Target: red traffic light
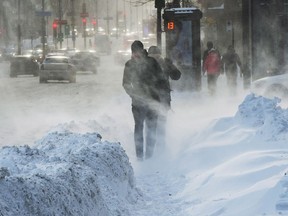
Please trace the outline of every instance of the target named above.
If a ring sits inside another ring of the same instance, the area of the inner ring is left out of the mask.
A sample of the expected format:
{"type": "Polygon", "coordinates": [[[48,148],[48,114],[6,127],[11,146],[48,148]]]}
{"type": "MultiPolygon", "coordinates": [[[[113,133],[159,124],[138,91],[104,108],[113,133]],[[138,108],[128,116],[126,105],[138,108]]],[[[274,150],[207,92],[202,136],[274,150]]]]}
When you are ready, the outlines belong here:
{"type": "Polygon", "coordinates": [[[53,29],[56,29],[58,26],[59,25],[55,22],[54,21],[52,25],[53,29]]]}
{"type": "Polygon", "coordinates": [[[86,18],[82,18],[82,23],[85,24],[86,24],[87,21],[86,18]]]}
{"type": "Polygon", "coordinates": [[[96,20],[92,20],[92,24],[95,25],[96,25],[97,21],[96,23],[96,20]]]}

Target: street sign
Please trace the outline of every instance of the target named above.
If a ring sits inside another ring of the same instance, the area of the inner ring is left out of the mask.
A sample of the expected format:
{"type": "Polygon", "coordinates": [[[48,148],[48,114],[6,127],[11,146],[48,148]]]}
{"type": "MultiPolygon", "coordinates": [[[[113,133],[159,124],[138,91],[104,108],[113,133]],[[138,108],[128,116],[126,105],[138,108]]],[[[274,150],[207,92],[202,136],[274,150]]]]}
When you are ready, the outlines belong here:
{"type": "Polygon", "coordinates": [[[85,17],[89,17],[89,15],[86,11],[85,13],[80,13],[80,17],[85,18],[85,17]]]}
{"type": "Polygon", "coordinates": [[[226,21],[226,30],[227,32],[231,32],[233,27],[233,22],[231,20],[227,20],[229,21],[226,21]]]}
{"type": "Polygon", "coordinates": [[[51,16],[52,14],[52,12],[50,11],[36,11],[35,14],[36,12],[36,16],[46,17],[47,16],[51,16]]]}
{"type": "Polygon", "coordinates": [[[61,21],[57,19],[55,19],[54,22],[58,24],[65,25],[67,25],[68,21],[67,23],[67,20],[61,20],[61,21]]]}
{"type": "Polygon", "coordinates": [[[69,25],[65,25],[65,34],[66,36],[70,35],[70,26],[69,25]]]}

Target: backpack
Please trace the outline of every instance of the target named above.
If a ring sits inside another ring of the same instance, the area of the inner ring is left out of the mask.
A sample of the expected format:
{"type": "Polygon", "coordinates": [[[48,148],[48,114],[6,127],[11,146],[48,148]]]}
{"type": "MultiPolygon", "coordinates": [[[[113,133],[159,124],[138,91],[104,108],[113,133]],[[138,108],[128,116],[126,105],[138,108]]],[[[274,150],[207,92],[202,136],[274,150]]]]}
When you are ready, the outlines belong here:
{"type": "Polygon", "coordinates": [[[204,64],[204,68],[206,72],[207,70],[207,74],[218,74],[220,72],[221,68],[221,60],[219,52],[215,50],[211,50],[208,54],[206,58],[204,64]]]}

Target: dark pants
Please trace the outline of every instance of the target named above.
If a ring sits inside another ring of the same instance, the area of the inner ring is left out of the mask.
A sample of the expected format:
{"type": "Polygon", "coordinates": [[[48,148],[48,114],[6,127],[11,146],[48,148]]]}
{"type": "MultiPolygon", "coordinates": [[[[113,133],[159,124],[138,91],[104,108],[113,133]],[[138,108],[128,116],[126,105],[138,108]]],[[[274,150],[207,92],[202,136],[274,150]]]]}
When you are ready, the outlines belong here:
{"type": "Polygon", "coordinates": [[[228,84],[229,91],[231,95],[235,95],[236,94],[237,84],[237,71],[230,70],[226,70],[227,86],[228,84]]]}
{"type": "Polygon", "coordinates": [[[135,124],[134,133],[134,139],[136,151],[136,155],[139,160],[152,157],[155,145],[156,140],[157,118],[157,111],[153,110],[146,106],[138,106],[132,105],[132,111],[134,119],[135,124]],[[146,127],[146,134],[145,139],[146,145],[144,145],[144,124],[146,127]]]}

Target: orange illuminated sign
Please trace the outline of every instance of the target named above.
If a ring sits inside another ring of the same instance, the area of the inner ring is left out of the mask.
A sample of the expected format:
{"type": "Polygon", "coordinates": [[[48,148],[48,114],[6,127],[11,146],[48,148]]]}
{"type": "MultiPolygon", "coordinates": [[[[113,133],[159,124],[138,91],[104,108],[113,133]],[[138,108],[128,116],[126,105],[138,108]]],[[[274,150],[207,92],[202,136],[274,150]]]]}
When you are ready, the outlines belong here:
{"type": "Polygon", "coordinates": [[[174,28],[174,23],[175,22],[171,21],[167,23],[167,26],[168,30],[173,30],[174,28]]]}

